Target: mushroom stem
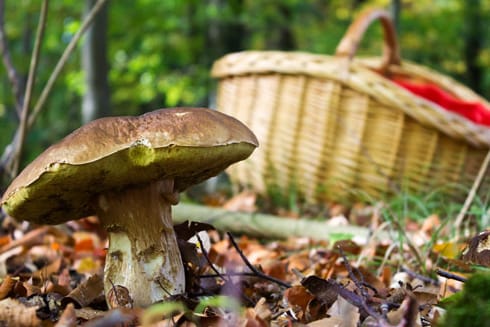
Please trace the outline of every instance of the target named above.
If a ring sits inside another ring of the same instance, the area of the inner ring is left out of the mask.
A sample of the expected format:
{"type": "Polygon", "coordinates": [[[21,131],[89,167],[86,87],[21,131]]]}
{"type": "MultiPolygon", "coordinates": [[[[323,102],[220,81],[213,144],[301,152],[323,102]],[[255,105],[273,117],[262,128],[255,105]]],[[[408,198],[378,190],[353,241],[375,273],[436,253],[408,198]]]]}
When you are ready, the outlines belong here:
{"type": "Polygon", "coordinates": [[[130,297],[129,301],[133,306],[144,307],[166,298],[170,295],[184,293],[185,279],[184,269],[172,223],[171,210],[171,205],[179,201],[173,189],[173,179],[168,179],[143,186],[139,186],[100,195],[98,199],[97,215],[108,233],[109,237],[109,248],[107,253],[104,274],[104,288],[109,307],[122,306],[114,290],[126,288],[130,297]]]}

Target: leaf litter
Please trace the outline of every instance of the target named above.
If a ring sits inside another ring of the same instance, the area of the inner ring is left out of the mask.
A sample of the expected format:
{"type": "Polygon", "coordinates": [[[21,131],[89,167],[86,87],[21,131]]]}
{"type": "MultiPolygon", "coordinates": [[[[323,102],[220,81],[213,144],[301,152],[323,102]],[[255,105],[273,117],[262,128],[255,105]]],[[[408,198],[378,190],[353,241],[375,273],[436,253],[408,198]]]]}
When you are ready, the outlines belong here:
{"type": "MultiPolygon", "coordinates": [[[[410,235],[396,226],[391,231],[404,238],[389,241],[376,239],[376,230],[388,227],[380,218],[379,206],[372,207],[356,205],[343,223],[363,224],[373,228],[372,237],[361,244],[352,239],[316,241],[306,238],[290,238],[282,240],[258,240],[245,235],[234,235],[217,231],[210,224],[189,222],[175,226],[186,271],[186,294],[172,294],[167,302],[157,303],[148,308],[132,308],[130,296],[121,289],[113,289],[111,301],[117,307],[109,311],[104,297],[102,277],[107,241],[94,216],[57,227],[33,226],[16,222],[8,217],[3,217],[0,239],[0,326],[15,326],[209,326],[436,326],[444,311],[442,302],[460,291],[466,279],[475,269],[472,263],[488,266],[488,232],[479,234],[472,239],[459,259],[464,243],[432,241],[443,225],[437,215],[430,215],[423,222],[410,221],[410,235]]],[[[255,210],[255,197],[248,193],[226,205],[231,210],[255,210]]],[[[343,207],[332,207],[336,218],[324,223],[337,223],[347,210],[343,207]]]]}

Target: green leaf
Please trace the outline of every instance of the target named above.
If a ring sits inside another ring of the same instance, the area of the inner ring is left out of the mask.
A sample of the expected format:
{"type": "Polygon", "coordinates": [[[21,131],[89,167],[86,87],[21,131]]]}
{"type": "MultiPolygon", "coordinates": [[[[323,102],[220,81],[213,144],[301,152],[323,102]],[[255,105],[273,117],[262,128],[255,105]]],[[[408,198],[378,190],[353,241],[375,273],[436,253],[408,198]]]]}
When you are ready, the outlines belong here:
{"type": "Polygon", "coordinates": [[[232,297],[228,296],[220,295],[209,297],[202,299],[194,311],[196,313],[200,314],[204,313],[205,309],[208,307],[214,307],[232,311],[237,312],[241,311],[240,307],[240,302],[236,299],[232,297]]]}

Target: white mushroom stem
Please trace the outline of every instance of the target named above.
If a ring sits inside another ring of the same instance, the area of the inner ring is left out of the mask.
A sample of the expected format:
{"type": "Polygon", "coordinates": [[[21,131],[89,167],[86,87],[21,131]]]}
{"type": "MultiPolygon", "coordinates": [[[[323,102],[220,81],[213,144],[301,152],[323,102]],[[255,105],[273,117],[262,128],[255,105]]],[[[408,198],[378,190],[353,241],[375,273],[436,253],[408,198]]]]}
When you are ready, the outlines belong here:
{"type": "Polygon", "coordinates": [[[178,203],[178,195],[173,190],[173,180],[164,180],[144,186],[130,188],[115,192],[106,193],[99,196],[97,214],[109,237],[109,248],[107,253],[104,274],[104,285],[106,298],[110,307],[124,305],[117,299],[113,298],[118,295],[116,290],[126,288],[133,306],[144,307],[166,298],[170,295],[184,293],[185,279],[184,268],[172,224],[171,205],[178,203]]]}

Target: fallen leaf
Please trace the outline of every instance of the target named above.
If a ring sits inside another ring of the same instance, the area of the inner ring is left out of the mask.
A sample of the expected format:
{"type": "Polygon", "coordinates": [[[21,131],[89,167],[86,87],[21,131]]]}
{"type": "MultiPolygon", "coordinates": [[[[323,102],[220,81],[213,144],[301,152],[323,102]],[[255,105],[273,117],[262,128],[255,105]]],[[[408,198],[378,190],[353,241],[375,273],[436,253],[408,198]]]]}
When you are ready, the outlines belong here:
{"type": "Polygon", "coordinates": [[[388,320],[391,325],[398,326],[402,325],[403,326],[417,327],[421,326],[419,314],[418,304],[416,299],[412,296],[407,296],[403,301],[399,308],[395,310],[389,312],[387,315],[388,320]]]}
{"type": "Polygon", "coordinates": [[[175,225],[174,226],[174,230],[176,234],[178,239],[181,239],[186,241],[193,237],[198,233],[203,231],[214,230],[215,228],[211,225],[206,223],[189,221],[185,221],[185,222],[175,225]]]}
{"type": "Polygon", "coordinates": [[[102,277],[98,275],[93,275],[84,282],[79,285],[72,291],[66,296],[62,300],[62,305],[66,306],[71,302],[76,308],[80,308],[88,306],[91,303],[98,297],[103,294],[104,288],[102,277]]]}
{"type": "Polygon", "coordinates": [[[8,298],[0,301],[0,321],[7,324],[5,326],[28,327],[36,327],[41,326],[41,320],[36,316],[37,307],[28,307],[19,301],[11,298],[8,298]]]}
{"type": "Polygon", "coordinates": [[[288,302],[290,306],[296,306],[300,307],[303,312],[306,312],[306,310],[308,303],[315,297],[310,293],[309,293],[305,287],[301,285],[295,285],[288,289],[284,292],[284,297],[288,302]]]}
{"type": "Polygon", "coordinates": [[[420,229],[423,232],[429,235],[431,235],[441,226],[441,222],[438,214],[432,214],[425,218],[420,229]]]}
{"type": "Polygon", "coordinates": [[[38,282],[41,283],[52,275],[59,272],[63,262],[63,258],[62,257],[58,257],[57,259],[48,265],[43,267],[36,271],[32,274],[32,277],[36,285],[38,285],[38,282]]]}
{"type": "Polygon", "coordinates": [[[490,267],[490,231],[485,231],[472,238],[468,243],[467,248],[463,251],[462,260],[467,262],[490,267]]]}
{"type": "Polygon", "coordinates": [[[99,327],[122,326],[134,326],[137,319],[136,313],[134,310],[130,310],[122,308],[111,310],[106,312],[101,316],[99,316],[84,324],[83,327],[99,327]]]}
{"type": "Polygon", "coordinates": [[[60,318],[54,327],[76,327],[77,325],[77,319],[75,310],[74,306],[71,302],[65,309],[60,317],[60,318]]]}
{"type": "Polygon", "coordinates": [[[2,283],[0,286],[0,300],[2,300],[8,296],[8,295],[13,289],[18,280],[11,277],[12,276],[7,275],[2,282],[2,283]]]}
{"type": "Polygon", "coordinates": [[[257,211],[256,202],[257,195],[253,191],[246,190],[236,195],[229,200],[224,203],[222,207],[227,210],[232,211],[248,212],[251,213],[257,211]]]}
{"type": "Polygon", "coordinates": [[[449,259],[454,259],[460,256],[461,250],[463,246],[460,244],[456,242],[450,241],[452,242],[439,242],[433,246],[432,250],[436,253],[437,253],[449,259]]]}
{"type": "Polygon", "coordinates": [[[342,327],[343,325],[343,317],[334,316],[333,317],[329,317],[314,321],[307,324],[308,327],[342,327]]]}
{"type": "Polygon", "coordinates": [[[301,281],[301,283],[308,291],[329,308],[337,299],[338,295],[337,289],[332,285],[333,281],[329,280],[322,279],[315,276],[310,276],[301,281]]]}
{"type": "Polygon", "coordinates": [[[358,324],[360,316],[358,308],[353,305],[341,297],[337,297],[339,298],[333,304],[327,312],[330,315],[334,317],[338,317],[342,318],[342,322],[339,326],[346,327],[356,327],[358,324]]]}
{"type": "Polygon", "coordinates": [[[73,268],[79,273],[84,274],[94,274],[100,271],[101,267],[101,264],[99,260],[95,260],[93,257],[89,256],[76,260],[73,264],[73,268]]]}

